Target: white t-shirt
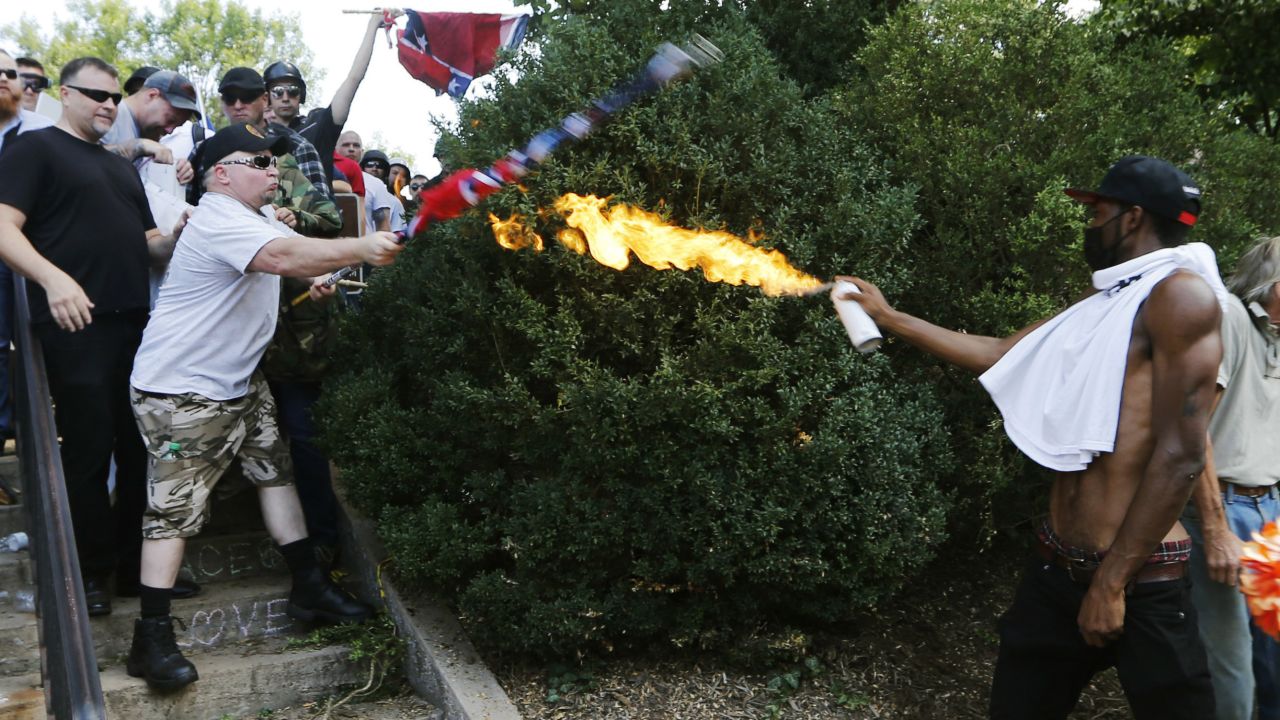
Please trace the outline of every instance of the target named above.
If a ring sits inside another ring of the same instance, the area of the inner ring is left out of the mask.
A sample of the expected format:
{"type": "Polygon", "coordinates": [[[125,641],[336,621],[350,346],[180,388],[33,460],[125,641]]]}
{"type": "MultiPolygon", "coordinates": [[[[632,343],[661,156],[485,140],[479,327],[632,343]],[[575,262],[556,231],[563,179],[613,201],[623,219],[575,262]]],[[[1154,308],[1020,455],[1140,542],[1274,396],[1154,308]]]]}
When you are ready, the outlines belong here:
{"type": "MultiPolygon", "coordinates": [[[[381,179],[365,171],[363,174],[366,188],[365,197],[366,223],[367,232],[372,233],[378,230],[374,218],[375,210],[387,209],[392,216],[395,212],[393,198],[390,192],[386,188],[381,179]]],[[[395,230],[395,221],[394,216],[391,220],[391,228],[395,230]]]]}
{"type": "MultiPolygon", "coordinates": [[[[192,207],[186,203],[185,186],[178,183],[175,164],[156,163],[151,157],[143,157],[136,163],[154,220],[163,233],[168,234],[186,210],[192,207]]],[[[188,158],[194,145],[190,120],[161,139],[160,143],[171,150],[175,161],[188,158]]],[[[151,303],[153,308],[167,267],[151,268],[151,303]]]]}
{"type": "Polygon", "coordinates": [[[248,391],[249,381],[275,331],[281,283],[279,276],[246,270],[260,249],[274,239],[297,235],[292,229],[228,196],[210,191],[203,196],[181,235],[134,362],[131,383],[136,389],[163,394],[193,393],[218,401],[243,397],[248,391]]]}
{"type": "Polygon", "coordinates": [[[389,195],[392,199],[393,203],[390,213],[391,214],[389,227],[392,232],[398,232],[406,229],[407,223],[404,217],[405,213],[403,205],[400,199],[389,193],[389,195]]]}

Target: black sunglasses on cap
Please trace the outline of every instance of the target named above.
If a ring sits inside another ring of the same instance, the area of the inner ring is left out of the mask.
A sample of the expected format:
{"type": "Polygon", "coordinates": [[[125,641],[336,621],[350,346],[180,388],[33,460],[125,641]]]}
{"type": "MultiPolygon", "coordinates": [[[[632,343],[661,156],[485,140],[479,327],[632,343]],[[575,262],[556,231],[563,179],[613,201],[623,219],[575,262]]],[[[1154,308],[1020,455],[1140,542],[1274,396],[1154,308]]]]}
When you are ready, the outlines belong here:
{"type": "Polygon", "coordinates": [[[105,103],[109,98],[115,105],[119,105],[124,95],[119,92],[110,92],[98,89],[85,88],[73,85],[64,84],[63,86],[77,91],[97,103],[105,103]]]}
{"type": "Polygon", "coordinates": [[[254,102],[265,93],[254,91],[226,91],[220,94],[222,102],[226,105],[231,106],[237,103],[248,104],[254,102]]]}
{"type": "MultiPolygon", "coordinates": [[[[33,73],[17,73],[22,79],[24,87],[35,91],[39,91],[49,87],[50,83],[49,78],[33,73]]],[[[10,79],[14,79],[12,74],[5,73],[10,79]]]]}
{"type": "Polygon", "coordinates": [[[298,98],[302,93],[302,88],[297,85],[276,85],[269,89],[271,94],[275,99],[280,99],[284,98],[286,94],[292,98],[298,98]]]}

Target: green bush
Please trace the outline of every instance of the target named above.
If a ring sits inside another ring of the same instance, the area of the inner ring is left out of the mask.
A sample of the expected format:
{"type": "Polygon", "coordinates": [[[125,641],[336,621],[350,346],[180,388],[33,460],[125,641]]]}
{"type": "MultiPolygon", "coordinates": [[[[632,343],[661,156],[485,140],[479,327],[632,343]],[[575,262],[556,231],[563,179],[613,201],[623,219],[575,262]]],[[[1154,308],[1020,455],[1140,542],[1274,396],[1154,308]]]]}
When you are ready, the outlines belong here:
{"type": "MultiPolygon", "coordinates": [[[[951,537],[965,556],[1043,507],[1042,475],[1020,459],[975,380],[890,340],[882,354],[855,356],[824,298],[766,298],[754,289],[711,284],[698,275],[634,266],[616,273],[554,244],[560,221],[540,211],[566,191],[610,196],[660,213],[678,225],[760,233],[799,267],[820,277],[852,271],[870,278],[903,309],[966,331],[1001,335],[1061,308],[1087,286],[1079,245],[1084,213],[1060,191],[1069,184],[1095,184],[1115,158],[1136,152],[1163,156],[1188,169],[1205,190],[1205,213],[1193,236],[1218,248],[1224,270],[1254,236],[1277,226],[1280,149],[1197,99],[1183,81],[1186,59],[1159,40],[1117,41],[1108,25],[1067,19],[1057,4],[1027,0],[956,0],[904,3],[885,21],[865,27],[866,45],[838,42],[788,49],[813,34],[786,32],[794,6],[574,0],[539,23],[536,51],[519,55],[516,75],[498,77],[492,97],[468,102],[437,148],[445,167],[483,166],[636,70],[660,41],[701,31],[725,51],[725,62],[637,106],[477,211],[429,230],[366,291],[364,313],[345,324],[345,372],[330,385],[324,408],[329,446],[355,501],[376,519],[403,579],[454,600],[476,638],[492,649],[554,657],[654,643],[714,646],[744,628],[836,620],[889,597],[951,537]],[[542,253],[504,251],[493,240],[484,213],[524,215],[552,246],[542,253]],[[813,80],[815,67],[838,74],[813,80]]],[[[804,12],[844,17],[850,6],[818,2],[804,12]]],[[[867,1],[870,20],[898,3],[867,1]]]]}
{"type": "MultiPolygon", "coordinates": [[[[697,274],[636,267],[618,273],[554,245],[542,253],[504,251],[496,245],[482,213],[471,213],[421,236],[366,292],[364,313],[345,327],[347,370],[326,398],[331,448],[354,498],[375,517],[402,579],[454,599],[475,638],[490,648],[548,656],[661,642],[707,647],[768,619],[836,620],[890,595],[942,542],[949,500],[935,482],[951,467],[938,404],[929,388],[899,383],[885,357],[856,355],[824,298],[767,298],[755,289],[712,284],[697,274]]],[[[783,77],[757,34],[736,12],[721,12],[716,23],[696,25],[727,54],[724,63],[629,110],[586,142],[557,156],[524,185],[498,194],[483,209],[531,216],[564,192],[595,193],[660,211],[675,223],[745,233],[754,227],[804,269],[823,277],[906,242],[917,222],[910,192],[888,182],[879,162],[821,100],[805,100],[798,85],[783,77]]],[[[519,82],[498,81],[493,99],[464,104],[458,133],[441,147],[447,165],[484,164],[640,67],[660,39],[686,35],[685,15],[651,11],[651,3],[619,3],[600,15],[544,25],[539,52],[521,57],[519,82]]],[[[534,224],[549,239],[558,225],[545,217],[534,224]]]]}

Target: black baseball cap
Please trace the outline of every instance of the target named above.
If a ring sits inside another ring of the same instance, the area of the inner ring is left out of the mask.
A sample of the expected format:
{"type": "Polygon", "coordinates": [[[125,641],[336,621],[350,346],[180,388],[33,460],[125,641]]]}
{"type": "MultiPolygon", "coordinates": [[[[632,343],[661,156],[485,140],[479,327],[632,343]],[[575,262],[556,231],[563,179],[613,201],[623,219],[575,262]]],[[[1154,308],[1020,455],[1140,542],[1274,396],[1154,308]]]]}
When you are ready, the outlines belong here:
{"type": "Polygon", "coordinates": [[[203,174],[230,154],[240,151],[255,153],[268,149],[276,156],[288,153],[288,136],[266,133],[249,124],[235,124],[219,131],[203,142],[196,151],[196,163],[199,173],[203,174]]]}
{"type": "Polygon", "coordinates": [[[173,107],[190,111],[197,117],[201,115],[194,86],[184,75],[169,70],[159,70],[147,76],[142,88],[154,88],[160,90],[173,107]]]}
{"type": "Polygon", "coordinates": [[[143,83],[152,75],[160,71],[160,68],[152,66],[143,66],[136,69],[124,83],[123,89],[126,94],[131,95],[135,93],[143,87],[143,83]]]}
{"type": "Polygon", "coordinates": [[[219,85],[219,92],[222,93],[231,88],[262,94],[266,92],[265,82],[262,77],[256,70],[246,67],[235,67],[227,71],[222,78],[219,85]]]}
{"type": "Polygon", "coordinates": [[[1191,227],[1195,224],[1200,213],[1201,192],[1197,184],[1186,174],[1168,162],[1154,157],[1131,155],[1123,158],[1112,165],[1096,190],[1069,188],[1065,192],[1079,202],[1090,204],[1105,199],[1136,206],[1191,227]]]}

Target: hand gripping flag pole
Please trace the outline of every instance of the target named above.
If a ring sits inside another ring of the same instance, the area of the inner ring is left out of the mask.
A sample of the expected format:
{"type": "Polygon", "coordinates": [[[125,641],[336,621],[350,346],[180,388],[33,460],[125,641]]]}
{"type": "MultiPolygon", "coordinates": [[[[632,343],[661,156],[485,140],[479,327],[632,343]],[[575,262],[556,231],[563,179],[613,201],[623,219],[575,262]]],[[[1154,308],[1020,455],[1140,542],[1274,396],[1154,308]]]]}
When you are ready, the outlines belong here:
{"type": "MultiPolygon", "coordinates": [[[[404,232],[398,234],[401,243],[422,232],[429,224],[455,218],[504,186],[517,181],[539,165],[562,145],[582,140],[617,113],[634,102],[692,73],[694,69],[716,64],[723,59],[723,53],[703,36],[695,34],[683,48],[665,42],[641,71],[628,81],[616,86],[606,95],[593,101],[587,109],[565,116],[558,125],[539,132],[521,149],[511,151],[487,169],[465,169],[456,172],[419,196],[421,207],[404,232]]],[[[355,273],[355,269],[348,267],[333,273],[321,285],[330,287],[355,273]]],[[[303,293],[293,300],[295,305],[305,300],[309,293],[303,293]]]]}

